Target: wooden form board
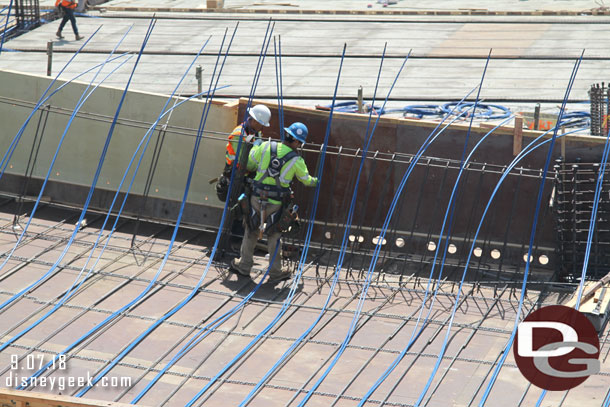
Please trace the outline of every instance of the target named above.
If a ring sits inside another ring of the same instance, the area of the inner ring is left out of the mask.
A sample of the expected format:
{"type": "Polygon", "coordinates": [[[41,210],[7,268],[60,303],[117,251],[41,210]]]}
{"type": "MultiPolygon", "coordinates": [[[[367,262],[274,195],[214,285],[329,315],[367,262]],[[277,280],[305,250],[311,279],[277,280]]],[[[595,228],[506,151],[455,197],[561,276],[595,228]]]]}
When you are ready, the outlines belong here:
{"type": "Polygon", "coordinates": [[[0,407],[89,407],[123,407],[134,406],[129,404],[93,400],[53,394],[31,392],[27,391],[20,391],[3,388],[0,388],[0,407]]]}

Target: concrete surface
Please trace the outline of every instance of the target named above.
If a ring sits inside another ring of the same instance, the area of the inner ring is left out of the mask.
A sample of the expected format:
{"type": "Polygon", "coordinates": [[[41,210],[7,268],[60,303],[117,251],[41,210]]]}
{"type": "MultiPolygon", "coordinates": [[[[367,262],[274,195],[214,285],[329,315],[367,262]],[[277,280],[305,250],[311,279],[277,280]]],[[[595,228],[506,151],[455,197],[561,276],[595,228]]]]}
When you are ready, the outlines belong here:
{"type": "MultiPolygon", "coordinates": [[[[133,223],[128,221],[119,228],[88,282],[57,313],[0,354],[0,384],[11,375],[26,375],[30,370],[21,362],[18,370],[7,370],[11,355],[47,359],[142,291],[155,273],[163,255],[168,249],[168,230],[160,225],[142,225],[136,242],[138,250],[128,251],[133,223]]],[[[383,275],[373,281],[357,329],[342,358],[307,406],[354,406],[370,386],[410,340],[427,282],[406,277],[400,284],[396,276],[383,275]]],[[[434,382],[438,389],[427,394],[428,406],[465,406],[480,399],[479,385],[486,386],[486,376],[510,335],[520,291],[464,286],[465,301],[459,310],[450,335],[451,340],[434,382]]],[[[258,256],[253,282],[212,266],[196,296],[182,309],[152,333],[107,374],[111,378],[132,378],[132,387],[119,386],[94,389],[86,394],[87,398],[129,402],[197,329],[229,310],[253,288],[265,259],[258,256]]],[[[157,292],[69,355],[68,370],[48,370],[50,377],[91,376],[161,315],[188,295],[205,269],[208,259],[201,252],[195,232],[182,230],[156,285],[157,292]]],[[[183,405],[277,315],[287,295],[289,283],[272,286],[265,283],[244,309],[216,329],[166,373],[141,401],[141,405],[159,405],[174,391],[167,405],[183,405]]],[[[284,317],[219,383],[218,387],[204,395],[205,405],[237,405],[278,358],[313,321],[321,309],[329,289],[327,274],[308,268],[284,317]]],[[[299,389],[310,389],[309,378],[318,374],[340,346],[353,317],[362,281],[354,274],[343,274],[333,293],[331,304],[316,328],[254,400],[252,405],[282,406],[305,396],[299,389]]],[[[371,398],[371,406],[387,398],[388,406],[412,406],[428,379],[445,336],[449,314],[456,292],[451,282],[443,282],[430,315],[431,320],[401,363],[371,398]]],[[[29,243],[18,249],[1,274],[0,300],[4,300],[44,273],[63,247],[61,239],[70,234],[74,213],[44,207],[28,231],[29,243]],[[9,269],[28,260],[28,266],[15,274],[9,269]]],[[[99,221],[89,217],[89,225],[81,231],[53,278],[0,313],[0,344],[48,310],[62,290],[66,290],[85,264],[86,255],[99,231],[99,221]]],[[[516,369],[511,351],[487,405],[513,407],[522,399],[529,406],[540,396],[540,390],[529,386],[516,369]]],[[[608,361],[602,357],[602,371],[568,393],[563,405],[600,406],[608,388],[608,361]]],[[[15,241],[11,228],[13,207],[5,204],[1,216],[0,243],[3,252],[11,248],[15,241]]],[[[534,304],[552,304],[566,299],[564,294],[541,293],[529,289],[523,311],[527,313],[534,304]]],[[[549,392],[542,405],[557,406],[565,392],[549,392]]],[[[608,352],[607,336],[602,336],[602,355],[608,352]]],[[[42,385],[35,391],[58,393],[42,385]]],[[[61,393],[71,395],[78,389],[67,388],[61,393]]]]}

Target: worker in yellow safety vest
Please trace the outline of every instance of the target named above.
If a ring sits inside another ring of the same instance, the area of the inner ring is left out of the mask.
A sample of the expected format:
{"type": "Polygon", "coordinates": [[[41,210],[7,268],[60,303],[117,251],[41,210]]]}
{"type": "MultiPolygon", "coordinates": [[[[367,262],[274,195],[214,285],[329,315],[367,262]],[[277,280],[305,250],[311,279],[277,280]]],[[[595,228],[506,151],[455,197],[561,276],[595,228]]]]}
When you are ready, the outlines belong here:
{"type": "Polygon", "coordinates": [[[308,129],[304,124],[297,122],[285,129],[286,136],[283,142],[267,141],[253,148],[250,153],[247,165],[247,171],[256,171],[250,197],[240,196],[240,201],[248,199],[248,213],[244,213],[245,231],[240,250],[240,258],[231,261],[231,270],[245,276],[249,276],[253,263],[253,253],[258,239],[262,237],[263,233],[267,233],[267,247],[269,255],[269,282],[274,283],[289,279],[291,275],[290,271],[282,271],[280,249],[273,260],[273,255],[282,235],[289,223],[284,220],[296,217],[296,207],[291,205],[291,193],[290,184],[294,177],[306,186],[314,186],[318,185],[318,179],[310,175],[304,159],[295,151],[307,141],[308,129]]]}
{"type": "Polygon", "coordinates": [[[222,174],[218,179],[216,186],[216,190],[219,200],[226,201],[233,166],[233,162],[236,158],[240,136],[242,139],[242,144],[240,152],[241,159],[238,162],[238,166],[240,161],[246,161],[251,147],[254,145],[260,144],[262,136],[262,131],[263,127],[269,127],[269,123],[271,116],[270,110],[264,105],[257,105],[248,109],[248,118],[241,124],[236,127],[231,133],[228,138],[225,155],[225,167],[222,174]]]}
{"type": "Polygon", "coordinates": [[[75,40],[80,40],[84,38],[83,36],[79,35],[74,14],[74,10],[77,6],[77,1],[67,0],[56,0],[55,6],[62,12],[63,16],[62,20],[56,33],[56,36],[60,39],[64,38],[62,34],[63,29],[68,20],[71,22],[72,28],[75,36],[75,40]]]}

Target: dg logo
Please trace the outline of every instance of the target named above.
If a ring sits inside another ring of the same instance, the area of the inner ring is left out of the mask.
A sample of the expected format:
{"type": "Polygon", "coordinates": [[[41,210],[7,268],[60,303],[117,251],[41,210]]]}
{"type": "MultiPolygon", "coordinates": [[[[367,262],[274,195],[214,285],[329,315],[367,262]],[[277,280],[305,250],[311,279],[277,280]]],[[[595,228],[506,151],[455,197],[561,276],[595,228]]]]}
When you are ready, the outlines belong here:
{"type": "Polygon", "coordinates": [[[593,324],[580,312],[565,306],[558,305],[544,307],[529,315],[518,327],[516,339],[513,345],[514,356],[518,367],[524,377],[536,386],[549,391],[563,391],[576,387],[585,381],[590,375],[598,373],[600,369],[599,355],[600,351],[599,339],[593,324]]]}

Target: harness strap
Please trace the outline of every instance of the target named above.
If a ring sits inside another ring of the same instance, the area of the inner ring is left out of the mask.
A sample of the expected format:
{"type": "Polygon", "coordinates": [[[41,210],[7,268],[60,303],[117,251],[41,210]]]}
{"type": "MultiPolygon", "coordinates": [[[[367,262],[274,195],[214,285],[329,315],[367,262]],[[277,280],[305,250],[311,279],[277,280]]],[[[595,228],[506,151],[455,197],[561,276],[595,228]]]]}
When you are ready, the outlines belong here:
{"type": "MultiPolygon", "coordinates": [[[[254,182],[254,191],[256,195],[267,198],[276,199],[280,199],[290,192],[290,188],[281,185],[281,180],[283,173],[282,169],[287,163],[292,162],[288,165],[292,167],[298,158],[297,152],[291,151],[279,159],[277,155],[278,142],[272,141],[270,144],[270,159],[269,164],[260,180],[254,182]],[[273,178],[275,181],[275,185],[265,184],[262,182],[269,177],[273,178]]],[[[262,159],[258,169],[262,171],[262,159]]]]}

